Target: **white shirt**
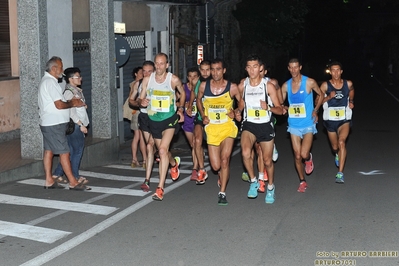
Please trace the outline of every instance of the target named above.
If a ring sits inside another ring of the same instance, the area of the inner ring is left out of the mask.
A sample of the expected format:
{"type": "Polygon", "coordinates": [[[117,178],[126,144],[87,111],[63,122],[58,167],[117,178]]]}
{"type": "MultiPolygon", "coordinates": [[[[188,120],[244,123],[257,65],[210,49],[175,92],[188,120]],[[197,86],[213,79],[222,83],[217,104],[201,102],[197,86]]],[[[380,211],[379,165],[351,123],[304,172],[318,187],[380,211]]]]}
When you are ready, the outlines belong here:
{"type": "Polygon", "coordinates": [[[45,72],[44,76],[43,76],[39,86],[38,101],[40,121],[40,126],[51,126],[69,122],[69,109],[57,109],[54,103],[55,101],[60,100],[66,102],[64,97],[62,93],[63,90],[59,84],[57,79],[47,72],[45,72]]]}
{"type": "MultiPolygon", "coordinates": [[[[70,118],[77,124],[79,120],[81,121],[83,125],[87,127],[89,123],[89,118],[85,106],[81,107],[74,107],[70,108],[70,118]]],[[[72,86],[69,86],[70,89],[67,89],[67,85],[66,88],[64,92],[64,96],[66,100],[70,100],[74,97],[80,98],[85,103],[85,99],[82,91],[80,88],[76,88],[72,86]],[[70,90],[72,89],[73,91],[70,90]]]]}

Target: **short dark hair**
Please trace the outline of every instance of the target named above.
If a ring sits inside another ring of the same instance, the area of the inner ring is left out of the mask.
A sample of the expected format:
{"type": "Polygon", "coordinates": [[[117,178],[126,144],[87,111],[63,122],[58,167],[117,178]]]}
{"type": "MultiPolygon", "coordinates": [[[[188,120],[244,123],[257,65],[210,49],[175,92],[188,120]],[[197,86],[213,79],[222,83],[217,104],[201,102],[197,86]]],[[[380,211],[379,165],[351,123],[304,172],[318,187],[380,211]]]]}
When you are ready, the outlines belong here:
{"type": "Polygon", "coordinates": [[[153,61],[147,60],[145,62],[144,60],[142,67],[149,65],[153,67],[153,69],[155,69],[155,65],[153,61]]]}
{"type": "Polygon", "coordinates": [[[162,52],[158,53],[154,58],[154,62],[156,58],[160,56],[164,56],[166,59],[166,63],[168,63],[168,55],[162,52]]]}
{"type": "Polygon", "coordinates": [[[222,63],[220,64],[222,64],[222,68],[225,68],[225,64],[223,60],[220,58],[216,58],[211,61],[211,65],[214,64],[222,63]]]}
{"type": "Polygon", "coordinates": [[[330,70],[332,66],[337,65],[339,66],[342,71],[343,68],[341,63],[337,61],[334,61],[330,63],[328,67],[330,70]]]}
{"type": "Polygon", "coordinates": [[[198,76],[199,78],[200,76],[200,72],[198,68],[196,67],[192,67],[188,69],[187,70],[187,77],[189,73],[195,72],[198,76]]]}
{"type": "Polygon", "coordinates": [[[288,65],[291,63],[297,63],[301,66],[302,65],[298,58],[291,58],[288,63],[288,65]]]}
{"type": "Polygon", "coordinates": [[[247,56],[246,63],[249,61],[258,61],[258,62],[260,66],[264,65],[263,61],[262,61],[258,55],[254,54],[251,54],[247,56]]]}
{"type": "Polygon", "coordinates": [[[201,60],[200,66],[205,65],[209,65],[210,67],[211,62],[208,60],[203,60],[202,62],[201,60]]]}
{"type": "Polygon", "coordinates": [[[80,74],[81,72],[79,68],[77,67],[71,67],[64,70],[64,79],[66,83],[69,83],[69,78],[73,77],[75,73],[79,73],[80,74]]]}
{"type": "Polygon", "coordinates": [[[132,77],[135,78],[136,78],[137,73],[141,70],[142,70],[142,67],[140,66],[136,67],[135,67],[132,72],[132,77]]]}

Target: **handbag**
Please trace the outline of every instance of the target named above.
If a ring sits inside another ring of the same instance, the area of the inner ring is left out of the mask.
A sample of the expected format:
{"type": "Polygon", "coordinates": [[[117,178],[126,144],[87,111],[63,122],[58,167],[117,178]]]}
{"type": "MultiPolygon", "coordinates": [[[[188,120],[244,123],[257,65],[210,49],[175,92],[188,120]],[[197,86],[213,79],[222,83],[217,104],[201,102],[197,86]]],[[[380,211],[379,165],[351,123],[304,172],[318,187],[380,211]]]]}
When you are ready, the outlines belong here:
{"type": "Polygon", "coordinates": [[[129,103],[129,98],[127,98],[123,106],[123,118],[130,120],[132,120],[132,116],[134,109],[130,108],[129,103]]]}
{"type": "Polygon", "coordinates": [[[75,129],[75,125],[74,121],[70,118],[70,120],[67,124],[66,131],[66,135],[69,135],[73,133],[75,129]]]}

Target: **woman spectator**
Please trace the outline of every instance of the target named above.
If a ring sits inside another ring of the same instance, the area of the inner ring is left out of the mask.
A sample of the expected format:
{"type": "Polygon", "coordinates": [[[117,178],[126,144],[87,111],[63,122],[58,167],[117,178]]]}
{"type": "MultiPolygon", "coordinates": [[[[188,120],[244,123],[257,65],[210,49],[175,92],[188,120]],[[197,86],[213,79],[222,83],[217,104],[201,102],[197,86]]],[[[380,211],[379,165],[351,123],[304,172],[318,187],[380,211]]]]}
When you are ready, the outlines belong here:
{"type": "MultiPolygon", "coordinates": [[[[70,151],[70,158],[73,175],[76,177],[78,182],[82,184],[87,184],[89,180],[79,175],[79,170],[85,144],[84,139],[88,131],[87,128],[89,121],[88,115],[85,107],[74,107],[70,109],[70,117],[75,124],[75,128],[72,134],[67,135],[68,143],[70,151]]],[[[80,68],[75,67],[64,69],[64,78],[66,82],[64,93],[64,97],[68,101],[75,97],[80,99],[85,103],[85,98],[82,89],[80,88],[82,80],[80,68]]],[[[64,174],[61,164],[59,163],[52,176],[54,180],[60,183],[66,183],[66,180],[63,178],[64,174]]],[[[86,189],[91,189],[87,187],[86,189]]]]}

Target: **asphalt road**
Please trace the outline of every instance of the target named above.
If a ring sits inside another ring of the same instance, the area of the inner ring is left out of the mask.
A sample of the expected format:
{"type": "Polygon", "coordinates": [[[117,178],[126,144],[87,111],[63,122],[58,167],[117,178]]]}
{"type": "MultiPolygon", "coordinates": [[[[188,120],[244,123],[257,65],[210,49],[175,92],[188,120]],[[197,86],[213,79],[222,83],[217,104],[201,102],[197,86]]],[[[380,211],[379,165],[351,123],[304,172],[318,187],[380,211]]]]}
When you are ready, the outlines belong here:
{"type": "MultiPolygon", "coordinates": [[[[386,89],[374,79],[368,79],[354,80],[356,92],[352,132],[347,143],[348,155],[345,171],[345,185],[335,184],[336,167],[323,126],[319,122],[317,135],[312,148],[315,170],[307,179],[308,187],[306,193],[297,193],[298,179],[295,171],[293,157],[284,119],[280,119],[277,128],[276,144],[279,151],[279,158],[275,165],[276,202],[271,205],[264,203],[264,193],[256,199],[247,199],[248,184],[241,180],[242,167],[239,145],[235,147],[231,162],[231,175],[227,190],[228,206],[217,206],[218,189],[216,175],[210,172],[208,181],[202,187],[189,180],[190,168],[190,151],[180,140],[174,144],[173,153],[182,157],[181,176],[174,184],[169,178],[163,202],[152,202],[151,193],[142,193],[140,188],[144,175],[143,169],[131,169],[125,157],[112,165],[85,170],[82,174],[90,179],[91,192],[78,192],[66,190],[43,190],[43,179],[30,179],[4,184],[0,188],[0,265],[209,265],[335,265],[399,265],[399,217],[397,207],[399,203],[398,161],[399,129],[397,114],[399,87],[390,87],[386,89]]],[[[152,178],[157,179],[157,171],[152,178]]]]}

